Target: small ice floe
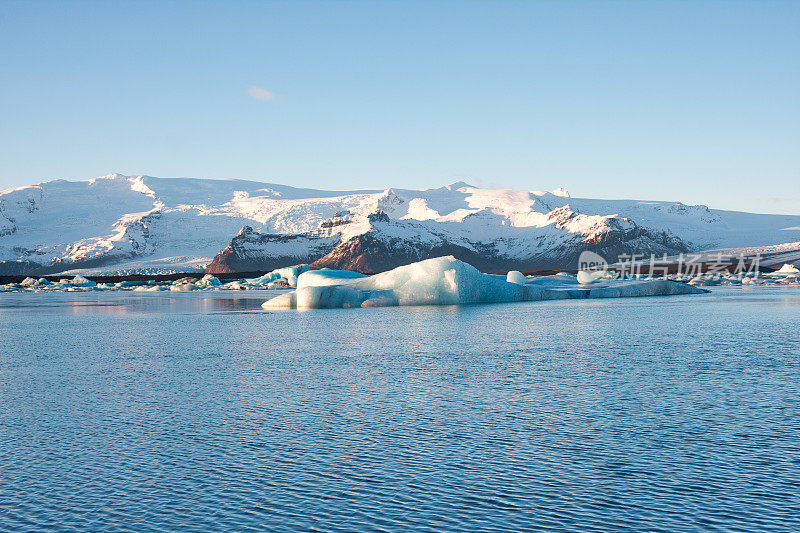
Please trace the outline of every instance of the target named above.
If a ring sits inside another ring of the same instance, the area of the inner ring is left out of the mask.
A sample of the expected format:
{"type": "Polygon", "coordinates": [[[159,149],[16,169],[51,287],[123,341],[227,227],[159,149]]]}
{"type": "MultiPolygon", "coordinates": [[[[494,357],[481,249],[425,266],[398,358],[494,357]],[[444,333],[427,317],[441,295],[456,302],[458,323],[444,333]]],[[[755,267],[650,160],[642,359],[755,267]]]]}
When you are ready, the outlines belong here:
{"type": "Polygon", "coordinates": [[[512,283],[520,285],[524,285],[526,282],[526,278],[521,272],[517,271],[509,271],[506,276],[506,280],[508,283],[512,283]]]}
{"type": "Polygon", "coordinates": [[[580,284],[574,275],[564,275],[529,277],[511,275],[513,282],[508,282],[509,276],[483,274],[474,267],[451,256],[446,256],[417,262],[379,274],[358,279],[330,272],[319,279],[327,284],[312,285],[303,283],[302,287],[269,300],[263,304],[263,308],[296,308],[300,309],[463,304],[531,301],[576,298],[597,298],[697,294],[707,291],[683,283],[666,280],[632,280],[594,279],[590,288],[580,284]],[[340,276],[340,283],[329,283],[336,275],[340,276]]]}
{"type": "Polygon", "coordinates": [[[143,285],[133,288],[133,291],[138,292],[153,292],[171,290],[171,286],[160,285],[158,284],[151,285],[143,285]]]}
{"type": "Polygon", "coordinates": [[[198,286],[205,287],[214,287],[221,286],[222,282],[216,277],[211,274],[205,274],[197,283],[198,286]]]}
{"type": "Polygon", "coordinates": [[[258,278],[254,278],[246,280],[247,285],[260,286],[266,286],[270,283],[284,278],[289,287],[296,287],[298,278],[302,273],[309,270],[309,265],[305,264],[300,264],[292,266],[276,269],[258,278]]]}
{"type": "Polygon", "coordinates": [[[80,275],[76,275],[69,283],[74,287],[94,287],[97,285],[96,282],[90,280],[80,275]]]}
{"type": "Polygon", "coordinates": [[[594,283],[601,280],[611,280],[617,277],[615,273],[608,271],[587,271],[581,270],[577,272],[576,278],[579,283],[583,285],[594,283]]]}
{"type": "Polygon", "coordinates": [[[183,283],[176,285],[174,284],[170,286],[170,291],[178,291],[182,292],[186,291],[190,291],[198,289],[198,286],[193,283],[183,283]]]}
{"type": "Polygon", "coordinates": [[[800,270],[795,265],[791,264],[785,264],[773,274],[786,275],[800,275],[800,270]]]}
{"type": "Polygon", "coordinates": [[[148,285],[153,282],[143,280],[124,280],[126,281],[119,282],[114,284],[114,287],[120,289],[134,288],[146,285],[148,285]]]}
{"type": "Polygon", "coordinates": [[[199,288],[197,284],[199,280],[196,278],[189,277],[185,277],[173,281],[169,288],[170,291],[178,291],[182,292],[195,290],[199,288]]]}

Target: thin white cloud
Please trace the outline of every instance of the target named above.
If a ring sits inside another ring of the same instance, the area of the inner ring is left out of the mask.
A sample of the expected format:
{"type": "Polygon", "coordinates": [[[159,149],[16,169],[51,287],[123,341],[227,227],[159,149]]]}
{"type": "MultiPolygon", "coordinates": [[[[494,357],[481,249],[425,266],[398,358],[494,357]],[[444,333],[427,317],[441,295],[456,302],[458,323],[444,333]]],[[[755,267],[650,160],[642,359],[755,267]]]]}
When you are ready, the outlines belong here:
{"type": "Polygon", "coordinates": [[[267,90],[256,86],[252,86],[248,88],[247,93],[252,97],[259,100],[266,101],[271,101],[275,99],[277,95],[267,90]]]}

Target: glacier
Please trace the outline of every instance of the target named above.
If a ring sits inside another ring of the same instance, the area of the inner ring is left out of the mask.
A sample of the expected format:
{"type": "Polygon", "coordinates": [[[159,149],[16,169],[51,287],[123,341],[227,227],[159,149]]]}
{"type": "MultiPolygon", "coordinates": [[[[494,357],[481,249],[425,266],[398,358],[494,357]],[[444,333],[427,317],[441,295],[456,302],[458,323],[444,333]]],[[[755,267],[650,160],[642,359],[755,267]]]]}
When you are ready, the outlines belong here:
{"type": "Polygon", "coordinates": [[[307,280],[294,291],[282,294],[264,302],[263,309],[305,309],[468,304],[534,301],[576,298],[604,298],[690,294],[700,294],[708,291],[683,283],[661,279],[629,280],[617,280],[592,279],[591,287],[584,287],[574,276],[564,275],[524,277],[524,283],[520,283],[521,272],[510,273],[506,276],[481,273],[477,268],[452,256],[446,256],[421,261],[396,268],[390,271],[358,279],[354,279],[332,271],[307,280]],[[334,284],[337,275],[342,283],[334,284]]]}
{"type": "MultiPolygon", "coordinates": [[[[45,275],[82,276],[247,273],[261,273],[291,264],[308,263],[315,268],[355,270],[371,274],[432,257],[453,255],[487,272],[496,271],[575,268],[581,251],[592,250],[611,260],[623,253],[653,253],[659,257],[711,249],[772,246],[786,248],[785,243],[800,243],[800,216],[752,214],[717,210],[670,201],[610,200],[575,197],[564,189],[549,191],[473,187],[463,182],[422,190],[396,188],[341,191],[312,190],[256,181],[110,175],[83,181],[54,181],[0,191],[0,275],[40,277],[45,275]]],[[[796,262],[794,257],[785,257],[783,262],[796,262]]]]}

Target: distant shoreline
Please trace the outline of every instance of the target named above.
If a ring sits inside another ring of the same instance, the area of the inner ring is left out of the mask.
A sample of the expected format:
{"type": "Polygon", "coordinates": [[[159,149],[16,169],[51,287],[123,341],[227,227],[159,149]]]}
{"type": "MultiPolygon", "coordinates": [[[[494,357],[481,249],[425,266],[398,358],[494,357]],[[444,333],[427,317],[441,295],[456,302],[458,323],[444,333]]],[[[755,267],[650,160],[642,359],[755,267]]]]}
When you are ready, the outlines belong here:
{"type": "MultiPolygon", "coordinates": [[[[144,274],[114,275],[81,275],[87,279],[99,283],[117,283],[127,281],[144,281],[167,282],[189,277],[199,279],[203,277],[206,273],[194,272],[177,273],[156,275],[144,274]]],[[[0,276],[0,285],[11,283],[19,283],[28,277],[37,279],[43,278],[51,282],[56,282],[62,279],[72,279],[76,274],[72,273],[70,274],[62,274],[38,276],[34,275],[29,276],[21,275],[6,275],[0,276]]],[[[262,276],[271,272],[271,269],[266,271],[261,271],[213,274],[216,278],[223,280],[233,280],[249,278],[257,278],[262,276]]]]}
{"type": "MultiPolygon", "coordinates": [[[[154,275],[142,274],[114,275],[102,275],[80,274],[87,279],[99,283],[116,283],[128,281],[145,281],[164,282],[173,281],[183,278],[202,278],[205,272],[185,272],[178,273],[154,275]]],[[[11,283],[20,283],[25,279],[29,277],[36,279],[43,278],[51,282],[56,282],[62,279],[72,279],[76,273],[37,276],[33,275],[0,275],[0,285],[11,283]]],[[[224,273],[213,273],[212,275],[221,280],[232,280],[256,278],[269,274],[272,270],[224,273]]],[[[577,269],[562,269],[558,270],[536,270],[522,272],[526,275],[553,275],[560,272],[577,273],[577,269]]],[[[506,275],[508,272],[490,272],[494,274],[506,275]]]]}
{"type": "MultiPolygon", "coordinates": [[[[194,278],[201,279],[205,272],[188,272],[156,275],[142,274],[114,275],[81,275],[87,279],[99,283],[116,283],[128,281],[143,281],[166,282],[173,281],[183,278],[194,278]]],[[[29,277],[38,279],[43,278],[51,282],[56,282],[62,279],[72,279],[75,273],[38,276],[14,275],[0,275],[0,285],[12,283],[20,283],[25,279],[29,277]]],[[[233,280],[257,278],[269,274],[273,270],[256,271],[225,273],[213,273],[215,277],[221,280],[233,280]]],[[[554,275],[561,272],[576,274],[579,269],[548,269],[546,270],[526,270],[521,273],[527,276],[543,276],[554,275]]],[[[678,264],[671,264],[666,267],[670,275],[678,272],[678,264]]],[[[642,265],[639,273],[643,275],[649,275],[649,265],[642,265]]],[[[699,264],[699,272],[705,272],[710,269],[710,264],[699,264]]],[[[775,271],[776,269],[762,266],[758,271],[766,273],[775,271]]],[[[657,266],[654,273],[658,275],[663,275],[663,266],[657,266]]],[[[487,272],[493,274],[506,275],[507,271],[487,272]]],[[[609,270],[615,271],[620,270],[610,265],[609,270]]],[[[725,265],[731,269],[736,265],[725,265]]]]}

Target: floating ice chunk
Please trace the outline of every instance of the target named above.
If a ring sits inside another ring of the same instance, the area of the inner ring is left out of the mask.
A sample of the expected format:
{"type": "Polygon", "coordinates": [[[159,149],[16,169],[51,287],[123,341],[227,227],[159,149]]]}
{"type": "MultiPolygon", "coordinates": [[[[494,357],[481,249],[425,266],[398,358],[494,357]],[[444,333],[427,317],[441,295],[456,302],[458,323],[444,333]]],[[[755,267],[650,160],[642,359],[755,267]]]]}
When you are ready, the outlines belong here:
{"type": "Polygon", "coordinates": [[[408,305],[442,305],[466,303],[512,301],[521,299],[522,286],[508,283],[502,277],[485,275],[470,265],[450,256],[426,260],[397,268],[387,272],[357,280],[346,285],[308,286],[295,291],[295,298],[276,298],[265,303],[264,307],[283,307],[312,308],[358,307],[365,303],[369,306],[408,305]]]}
{"type": "Polygon", "coordinates": [[[147,285],[151,282],[144,280],[127,280],[114,284],[114,287],[122,288],[135,287],[147,285]]]}
{"type": "Polygon", "coordinates": [[[297,282],[298,276],[309,269],[309,267],[307,264],[303,264],[276,270],[280,276],[286,279],[291,287],[297,287],[297,282]]]}
{"type": "Polygon", "coordinates": [[[20,284],[21,286],[26,287],[40,287],[45,286],[51,284],[45,278],[41,278],[37,279],[30,277],[26,277],[20,284]]]}
{"type": "Polygon", "coordinates": [[[257,278],[246,279],[246,283],[252,285],[265,285],[271,282],[280,277],[272,272],[271,272],[257,278]]]}
{"type": "Polygon", "coordinates": [[[510,271],[507,273],[506,280],[507,282],[522,285],[526,284],[526,278],[521,272],[517,271],[510,271]]]}
{"type": "Polygon", "coordinates": [[[594,287],[589,290],[588,298],[606,298],[629,297],[658,296],[662,296],[682,294],[691,294],[707,292],[684,284],[661,279],[654,279],[650,280],[638,280],[634,282],[613,282],[607,283],[603,286],[594,287]]]}
{"type": "Polygon", "coordinates": [[[258,278],[253,278],[246,281],[252,285],[266,285],[281,278],[285,278],[291,287],[296,287],[298,276],[302,273],[309,270],[309,265],[305,264],[301,264],[292,266],[276,269],[258,278]]]}
{"type": "Polygon", "coordinates": [[[197,278],[189,277],[184,277],[176,280],[172,282],[172,285],[176,286],[180,285],[189,284],[193,284],[197,282],[197,278]]]}
{"type": "Polygon", "coordinates": [[[74,287],[92,287],[96,286],[96,283],[80,275],[76,275],[69,283],[74,287]]]}
{"type": "Polygon", "coordinates": [[[357,272],[340,270],[334,270],[325,268],[320,270],[310,270],[302,273],[298,276],[296,287],[300,289],[305,287],[337,285],[346,283],[367,277],[366,275],[357,272]]]}
{"type": "Polygon", "coordinates": [[[795,266],[792,264],[785,264],[775,273],[784,274],[800,274],[800,269],[799,269],[795,266]]]}
{"type": "Polygon", "coordinates": [[[197,285],[207,287],[215,286],[219,286],[222,284],[220,280],[211,274],[205,274],[197,283],[197,285]]]}
{"type": "Polygon", "coordinates": [[[400,267],[384,273],[334,285],[305,286],[267,301],[263,304],[263,308],[336,308],[411,305],[442,305],[582,298],[645,296],[676,294],[698,294],[706,291],[681,283],[663,280],[595,280],[591,289],[581,286],[573,276],[551,276],[526,279],[524,284],[507,282],[507,277],[484,274],[468,264],[448,256],[423,261],[400,267]]]}
{"type": "Polygon", "coordinates": [[[579,283],[584,284],[590,284],[602,280],[611,280],[616,278],[616,275],[614,273],[607,271],[584,271],[582,270],[577,272],[576,278],[579,283]]]}
{"type": "Polygon", "coordinates": [[[290,309],[297,308],[297,291],[292,291],[290,292],[286,292],[267,301],[262,304],[262,308],[266,309],[269,308],[277,308],[290,309]]]}

